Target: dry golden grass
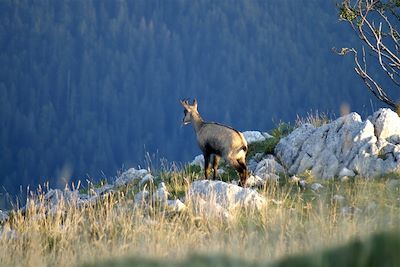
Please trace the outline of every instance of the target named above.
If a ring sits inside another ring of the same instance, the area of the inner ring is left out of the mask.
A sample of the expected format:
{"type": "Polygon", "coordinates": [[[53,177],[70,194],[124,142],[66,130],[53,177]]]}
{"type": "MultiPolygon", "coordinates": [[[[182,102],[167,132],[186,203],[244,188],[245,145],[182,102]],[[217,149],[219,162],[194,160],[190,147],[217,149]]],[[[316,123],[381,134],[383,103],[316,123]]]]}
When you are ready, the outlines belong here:
{"type": "MultiPolygon", "coordinates": [[[[268,204],[260,211],[236,211],[229,221],[198,216],[191,211],[190,207],[184,212],[178,214],[168,211],[157,205],[149,208],[138,208],[133,205],[131,188],[127,187],[116,193],[111,194],[92,205],[81,206],[73,205],[62,205],[51,214],[47,211],[43,198],[39,205],[31,205],[24,216],[21,212],[14,212],[9,221],[3,225],[3,233],[0,238],[0,266],[73,266],[124,257],[135,257],[159,259],[181,260],[192,254],[218,255],[222,254],[253,262],[269,262],[288,255],[302,253],[345,242],[357,236],[363,237],[375,231],[398,228],[400,221],[400,194],[398,186],[389,186],[385,180],[375,181],[356,180],[346,182],[326,182],[318,193],[309,189],[303,190],[292,184],[271,185],[261,191],[268,200],[268,204]],[[333,200],[337,193],[346,199],[342,202],[333,200]]],[[[191,180],[197,177],[193,173],[191,179],[183,179],[189,174],[182,172],[174,172],[168,177],[170,190],[176,188],[176,192],[187,190],[191,180]]]]}

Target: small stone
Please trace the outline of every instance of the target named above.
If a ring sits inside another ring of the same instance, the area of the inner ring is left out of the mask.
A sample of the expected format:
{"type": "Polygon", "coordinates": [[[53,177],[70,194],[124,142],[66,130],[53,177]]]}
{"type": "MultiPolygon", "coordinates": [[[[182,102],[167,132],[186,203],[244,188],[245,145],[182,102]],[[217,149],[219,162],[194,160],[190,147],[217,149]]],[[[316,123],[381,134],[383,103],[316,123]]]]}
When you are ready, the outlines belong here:
{"type": "Polygon", "coordinates": [[[154,183],[154,177],[150,174],[146,174],[141,180],[139,183],[139,187],[141,187],[141,188],[146,185],[149,186],[154,183]]]}
{"type": "Polygon", "coordinates": [[[303,190],[306,186],[306,181],[302,179],[302,181],[301,179],[298,184],[303,190]]]}
{"type": "Polygon", "coordinates": [[[359,214],[361,211],[362,210],[356,207],[350,206],[345,206],[347,207],[342,207],[341,210],[342,215],[349,216],[356,215],[354,214],[359,214]]]}
{"type": "Polygon", "coordinates": [[[186,209],[186,205],[184,203],[183,204],[181,200],[177,199],[175,200],[168,200],[167,203],[168,207],[174,211],[177,212],[181,212],[186,209]]]}
{"type": "Polygon", "coordinates": [[[260,176],[261,177],[263,176],[261,175],[272,173],[276,174],[277,173],[284,173],[285,171],[283,167],[277,162],[273,156],[262,159],[259,163],[258,162],[255,172],[255,174],[260,176]]]}
{"type": "Polygon", "coordinates": [[[265,182],[265,181],[258,176],[256,175],[252,175],[249,177],[248,178],[246,182],[246,185],[250,187],[256,187],[261,186],[266,183],[265,182]]]}
{"type": "Polygon", "coordinates": [[[267,139],[274,137],[267,132],[262,132],[262,135],[267,139]]]}
{"type": "Polygon", "coordinates": [[[9,217],[7,212],[5,212],[1,210],[0,211],[0,223],[2,223],[8,220],[9,217]]]}
{"type": "Polygon", "coordinates": [[[340,203],[344,202],[345,198],[345,197],[341,195],[335,194],[332,199],[336,202],[340,203]]]}
{"type": "Polygon", "coordinates": [[[339,177],[342,177],[346,176],[350,177],[354,177],[355,175],[354,171],[351,170],[345,167],[339,172],[339,177]]]}
{"type": "Polygon", "coordinates": [[[164,203],[168,200],[169,192],[168,192],[164,182],[161,182],[159,185],[157,190],[153,196],[153,201],[164,203]]]}
{"type": "Polygon", "coordinates": [[[346,182],[350,180],[351,179],[347,176],[344,176],[339,179],[343,182],[346,182]]]}
{"type": "Polygon", "coordinates": [[[311,189],[314,191],[319,191],[317,190],[321,189],[325,187],[319,183],[314,183],[311,185],[311,189]]]}
{"type": "Polygon", "coordinates": [[[265,140],[266,138],[261,132],[257,131],[246,131],[242,133],[248,144],[250,144],[256,142],[261,142],[265,140]]]}
{"type": "Polygon", "coordinates": [[[150,193],[146,190],[144,190],[139,192],[135,195],[134,200],[135,204],[138,205],[142,205],[148,202],[148,200],[150,193]]]}
{"type": "Polygon", "coordinates": [[[291,176],[290,180],[295,183],[299,183],[301,179],[298,177],[294,175],[292,176],[291,176]]]}
{"type": "Polygon", "coordinates": [[[121,174],[115,181],[115,185],[117,186],[121,186],[125,185],[129,183],[134,183],[132,182],[138,181],[144,176],[149,173],[148,172],[148,171],[144,169],[137,170],[133,168],[131,168],[121,174]]]}

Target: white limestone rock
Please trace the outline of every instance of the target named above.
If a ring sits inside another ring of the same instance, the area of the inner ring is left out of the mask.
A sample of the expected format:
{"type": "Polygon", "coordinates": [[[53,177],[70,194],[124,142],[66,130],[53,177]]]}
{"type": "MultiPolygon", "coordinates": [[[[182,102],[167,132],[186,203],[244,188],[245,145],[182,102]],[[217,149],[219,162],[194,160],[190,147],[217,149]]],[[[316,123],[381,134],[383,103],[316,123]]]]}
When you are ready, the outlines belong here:
{"type": "Polygon", "coordinates": [[[309,124],[305,124],[299,127],[286,137],[280,140],[275,150],[275,153],[277,157],[291,175],[298,174],[308,170],[317,178],[331,179],[337,176],[342,177],[346,176],[350,177],[356,174],[366,178],[378,176],[383,174],[400,170],[400,144],[396,141],[400,141],[400,118],[392,111],[388,109],[381,109],[372,115],[369,120],[362,121],[360,116],[356,113],[351,113],[336,120],[328,124],[323,125],[317,128],[309,124]]]}
{"type": "Polygon", "coordinates": [[[265,181],[260,177],[256,175],[251,175],[247,178],[246,185],[249,187],[259,187],[264,185],[265,183],[265,181]]]}
{"type": "Polygon", "coordinates": [[[311,189],[314,191],[318,191],[323,188],[325,187],[321,184],[319,183],[314,183],[311,185],[311,189]]]}
{"type": "Polygon", "coordinates": [[[164,182],[161,182],[158,187],[156,191],[153,195],[153,200],[154,202],[167,203],[168,198],[169,194],[169,192],[167,190],[166,186],[164,182]]]}
{"type": "Polygon", "coordinates": [[[267,138],[271,138],[272,136],[265,132],[264,133],[257,131],[244,131],[246,132],[242,132],[242,133],[248,144],[250,144],[256,142],[261,142],[267,139],[267,138]]]}
{"type": "Polygon", "coordinates": [[[375,134],[378,139],[387,139],[392,137],[393,136],[399,136],[400,132],[400,119],[398,115],[393,111],[390,109],[385,108],[381,108],[370,117],[368,119],[374,124],[375,128],[375,134]]]}
{"type": "MultiPolygon", "coordinates": [[[[291,134],[286,137],[281,139],[277,145],[275,149],[275,154],[282,163],[285,168],[288,169],[292,168],[293,165],[298,157],[300,151],[304,142],[315,130],[314,126],[306,123],[302,125],[298,128],[294,130],[291,134]]],[[[292,170],[290,173],[294,174],[296,172],[292,170]]]]}
{"type": "Polygon", "coordinates": [[[1,224],[6,221],[7,221],[9,217],[7,212],[5,212],[1,210],[0,211],[0,224],[1,224]]]}
{"type": "Polygon", "coordinates": [[[247,167],[249,171],[254,172],[256,170],[258,163],[257,161],[252,158],[250,158],[247,163],[247,167]]]}
{"type": "Polygon", "coordinates": [[[204,157],[201,153],[201,155],[197,155],[194,159],[190,164],[191,165],[200,166],[203,170],[204,168],[204,157]]]}
{"type": "Polygon", "coordinates": [[[154,178],[152,174],[148,173],[140,180],[139,185],[140,189],[141,188],[145,186],[149,186],[154,183],[154,178]]]}
{"type": "Polygon", "coordinates": [[[341,214],[344,216],[353,216],[361,213],[363,211],[360,208],[351,206],[345,206],[341,208],[341,214]]]}
{"type": "Polygon", "coordinates": [[[190,205],[193,209],[193,213],[197,216],[205,217],[209,219],[225,221],[231,220],[231,216],[227,209],[223,207],[218,203],[215,201],[206,200],[199,196],[200,195],[194,195],[196,196],[192,196],[190,205]]]}
{"type": "Polygon", "coordinates": [[[272,174],[280,173],[284,173],[285,171],[282,165],[279,164],[272,155],[268,155],[267,157],[260,161],[257,165],[255,169],[255,175],[257,175],[261,177],[262,175],[269,174],[274,173],[272,174]]]}
{"type": "Polygon", "coordinates": [[[149,190],[144,189],[144,190],[138,192],[134,197],[134,201],[135,205],[142,206],[146,205],[147,204],[149,200],[150,194],[148,191],[149,190]]]}
{"type": "Polygon", "coordinates": [[[65,190],[55,189],[51,189],[41,198],[35,196],[29,199],[26,205],[20,211],[25,211],[29,209],[36,209],[42,206],[45,208],[48,213],[53,215],[61,213],[65,211],[66,207],[71,206],[78,206],[83,204],[88,200],[81,199],[81,195],[78,190],[71,191],[67,187],[65,190]]]}
{"type": "Polygon", "coordinates": [[[251,158],[253,159],[258,163],[265,158],[269,156],[273,156],[271,155],[267,155],[266,157],[265,153],[259,153],[261,152],[257,153],[251,158]]]}
{"type": "Polygon", "coordinates": [[[344,167],[339,173],[339,176],[340,178],[348,176],[346,177],[354,177],[355,175],[354,171],[347,169],[349,168],[344,167]]]}
{"type": "Polygon", "coordinates": [[[195,203],[201,199],[214,206],[216,205],[220,206],[228,211],[228,212],[240,207],[240,208],[255,209],[261,209],[266,202],[265,198],[262,196],[255,190],[247,188],[243,188],[236,185],[226,183],[222,181],[198,180],[200,181],[194,181],[191,186],[188,193],[188,198],[190,201],[195,203]]]}
{"type": "Polygon", "coordinates": [[[332,199],[334,202],[339,203],[343,203],[345,201],[345,197],[341,195],[337,194],[335,194],[332,199]]]}
{"type": "Polygon", "coordinates": [[[145,169],[141,169],[137,170],[133,168],[130,168],[119,176],[116,180],[115,183],[116,186],[122,186],[131,183],[137,182],[141,180],[145,175],[149,173],[149,171],[145,169]]]}
{"type": "Polygon", "coordinates": [[[177,199],[175,200],[167,200],[167,204],[168,208],[175,212],[179,212],[177,213],[184,211],[186,208],[186,206],[181,200],[177,199]]]}
{"type": "Polygon", "coordinates": [[[97,196],[98,195],[102,195],[109,192],[112,192],[114,188],[114,185],[106,184],[102,186],[98,188],[97,188],[94,190],[97,196]]]}
{"type": "Polygon", "coordinates": [[[68,188],[63,191],[59,189],[51,189],[44,195],[45,204],[52,208],[52,207],[56,207],[60,205],[61,202],[65,205],[79,204],[80,202],[80,198],[78,190],[72,191],[71,192],[68,188]]]}

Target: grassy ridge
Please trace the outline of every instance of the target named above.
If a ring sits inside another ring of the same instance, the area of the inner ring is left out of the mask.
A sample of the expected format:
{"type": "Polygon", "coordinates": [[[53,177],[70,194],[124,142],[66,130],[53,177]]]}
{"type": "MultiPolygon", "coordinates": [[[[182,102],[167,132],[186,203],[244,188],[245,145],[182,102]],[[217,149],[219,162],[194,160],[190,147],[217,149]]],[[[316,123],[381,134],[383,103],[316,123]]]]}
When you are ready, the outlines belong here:
{"type": "MultiPolygon", "coordinates": [[[[364,239],[372,233],[385,231],[398,228],[400,224],[400,205],[399,200],[400,190],[399,175],[391,174],[388,181],[384,179],[367,181],[357,178],[348,182],[331,181],[321,182],[325,187],[315,192],[309,188],[301,189],[296,185],[289,182],[278,185],[272,184],[260,190],[269,202],[260,212],[238,210],[232,214],[232,220],[226,221],[197,214],[190,208],[190,201],[186,211],[179,213],[167,210],[158,205],[140,208],[133,205],[135,190],[130,186],[124,187],[92,205],[80,207],[66,204],[51,212],[46,211],[44,202],[29,207],[25,216],[19,212],[13,213],[10,220],[1,226],[4,231],[0,238],[0,266],[76,266],[84,263],[133,264],[144,266],[169,263],[171,266],[196,262],[201,266],[211,262],[213,266],[244,266],[259,263],[270,263],[287,256],[303,254],[318,250],[323,247],[338,246],[355,238],[364,239]],[[211,257],[200,256],[193,258],[192,254],[203,255],[226,255],[211,257]],[[114,262],[113,259],[128,259],[114,262]],[[152,260],[138,260],[144,258],[152,260]]],[[[198,179],[202,176],[187,168],[168,172],[163,176],[170,190],[175,192],[177,197],[187,191],[192,180],[198,179]]],[[[344,261],[353,254],[344,249],[334,251],[343,256],[344,261]]],[[[361,246],[362,251],[376,245],[373,241],[361,246]]],[[[326,260],[337,258],[328,253],[326,260]]],[[[349,246],[357,250],[356,242],[349,246]]],[[[296,257],[292,262],[303,262],[296,257]]],[[[289,260],[278,264],[288,264],[289,260]]],[[[313,177],[308,177],[310,183],[313,177]]],[[[309,262],[304,258],[308,267],[309,262]]],[[[325,256],[320,259],[325,261],[325,256]]]]}

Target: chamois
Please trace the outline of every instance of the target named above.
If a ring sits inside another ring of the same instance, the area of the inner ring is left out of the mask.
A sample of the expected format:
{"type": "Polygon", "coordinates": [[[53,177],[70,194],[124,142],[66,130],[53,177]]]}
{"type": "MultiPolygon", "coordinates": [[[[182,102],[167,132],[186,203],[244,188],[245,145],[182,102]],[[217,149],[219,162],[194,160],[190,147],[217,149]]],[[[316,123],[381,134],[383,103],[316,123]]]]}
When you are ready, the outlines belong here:
{"type": "Polygon", "coordinates": [[[205,178],[208,179],[209,164],[210,162],[211,156],[213,156],[213,179],[216,179],[218,164],[221,157],[235,169],[239,173],[240,179],[239,185],[245,187],[248,174],[247,167],[245,161],[246,154],[248,149],[246,141],[242,133],[230,127],[213,122],[204,122],[197,109],[197,101],[195,98],[191,106],[187,100],[180,101],[184,109],[184,113],[183,124],[186,125],[192,123],[196,136],[198,144],[204,156],[204,170],[205,178]]]}

